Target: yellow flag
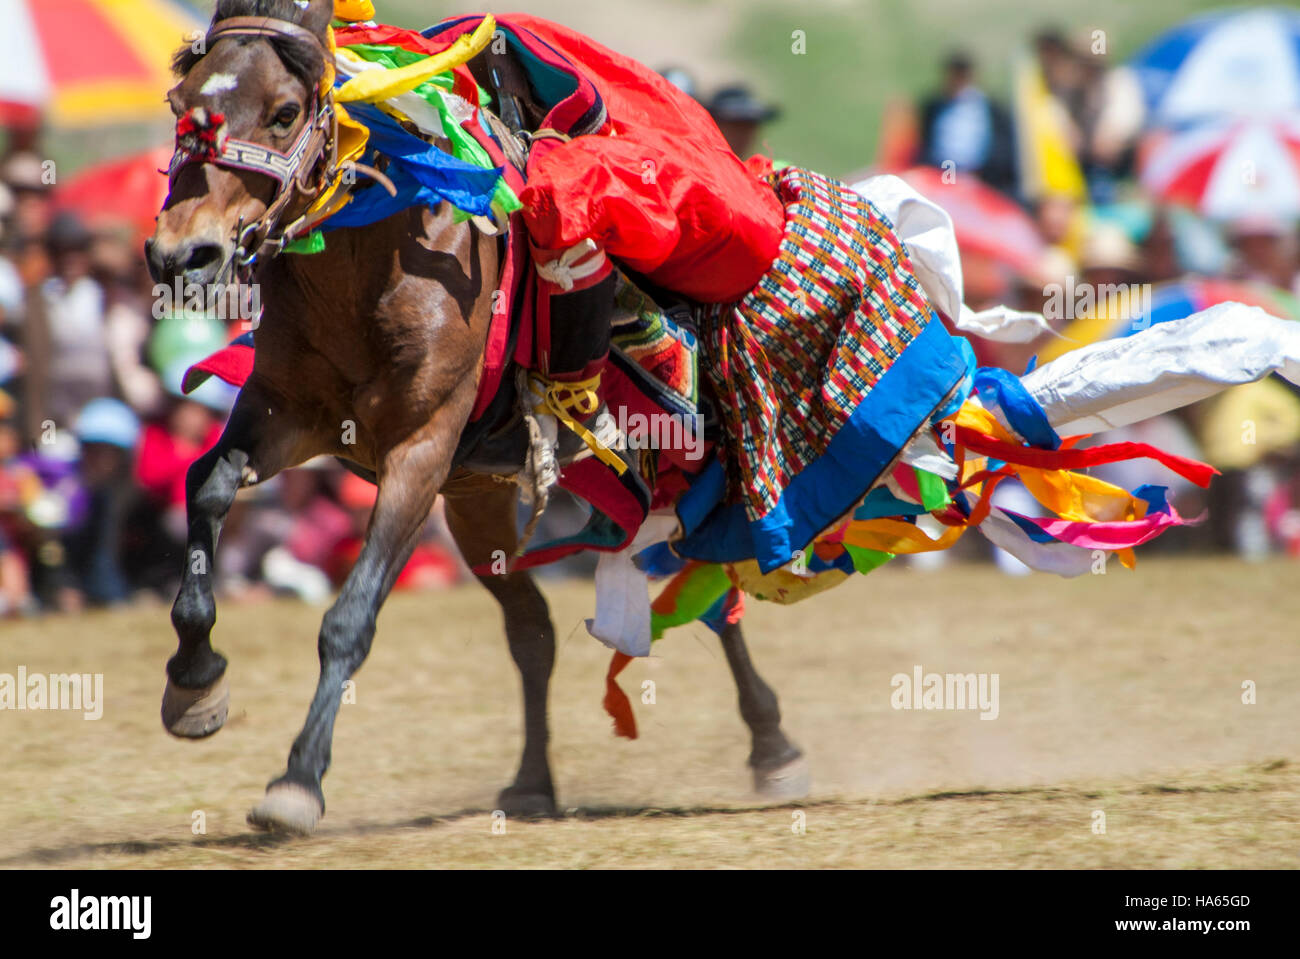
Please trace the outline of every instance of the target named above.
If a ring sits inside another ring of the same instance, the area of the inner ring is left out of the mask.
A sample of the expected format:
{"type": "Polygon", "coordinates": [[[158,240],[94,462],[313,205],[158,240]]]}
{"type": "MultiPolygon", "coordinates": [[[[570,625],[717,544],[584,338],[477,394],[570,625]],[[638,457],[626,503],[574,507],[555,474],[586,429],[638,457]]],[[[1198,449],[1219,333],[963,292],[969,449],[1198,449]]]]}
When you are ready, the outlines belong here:
{"type": "Polygon", "coordinates": [[[1059,102],[1050,92],[1036,58],[1023,54],[1016,68],[1015,104],[1022,184],[1026,197],[1036,199],[1046,196],[1063,196],[1078,200],[1086,198],[1086,183],[1070,141],[1068,116],[1059,102]]]}
{"type": "Polygon", "coordinates": [[[398,69],[366,71],[348,80],[334,94],[337,103],[359,102],[376,103],[409,92],[435,76],[461,66],[488,46],[495,30],[495,19],[486,15],[476,30],[471,35],[462,35],[448,49],[398,69]]]}

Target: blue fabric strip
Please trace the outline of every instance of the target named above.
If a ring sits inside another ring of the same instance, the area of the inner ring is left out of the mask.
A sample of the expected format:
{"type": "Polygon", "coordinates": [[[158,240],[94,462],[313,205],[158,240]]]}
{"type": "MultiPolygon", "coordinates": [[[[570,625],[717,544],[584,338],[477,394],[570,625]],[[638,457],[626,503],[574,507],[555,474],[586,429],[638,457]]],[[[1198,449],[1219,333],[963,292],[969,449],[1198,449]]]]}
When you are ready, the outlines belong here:
{"type": "Polygon", "coordinates": [[[1170,505],[1168,501],[1168,488],[1163,486],[1144,484],[1133,490],[1132,494],[1135,498],[1145,501],[1148,505],[1148,514],[1161,513],[1166,514],[1170,513],[1170,505]]]}
{"type": "Polygon", "coordinates": [[[1061,442],[1060,437],[1052,427],[1042,407],[1029,393],[1019,377],[1009,371],[994,367],[981,367],[975,374],[974,387],[986,409],[1000,408],[1006,417],[1008,424],[1031,445],[1043,449],[1059,449],[1061,442]]]}
{"type": "Polygon", "coordinates": [[[455,158],[407,132],[389,116],[371,104],[348,104],[348,113],[369,129],[368,149],[389,158],[391,162],[386,172],[397,188],[396,198],[377,185],[355,194],[351,202],[321,225],[323,230],[371,225],[413,206],[435,207],[443,200],[472,215],[490,215],[494,191],[503,172],[500,168],[484,169],[455,158]]]}
{"type": "Polygon", "coordinates": [[[1002,512],[1033,541],[1042,544],[1060,542],[1055,538],[1027,518],[1008,510],[1002,512]]]}

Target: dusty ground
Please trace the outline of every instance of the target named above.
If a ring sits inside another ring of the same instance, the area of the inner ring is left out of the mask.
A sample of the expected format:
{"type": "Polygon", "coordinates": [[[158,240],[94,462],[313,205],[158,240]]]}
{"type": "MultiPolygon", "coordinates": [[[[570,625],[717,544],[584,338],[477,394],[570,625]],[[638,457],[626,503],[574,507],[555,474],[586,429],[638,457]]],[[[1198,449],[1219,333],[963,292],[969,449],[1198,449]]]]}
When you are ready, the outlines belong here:
{"type": "Polygon", "coordinates": [[[678,631],[623,675],[643,729],[636,743],[612,739],[600,703],[607,653],[580,626],[592,599],[584,583],[547,584],[561,648],[554,685],[552,759],[565,819],[491,829],[495,792],[512,777],[522,734],[516,681],[491,601],[475,587],[451,594],[396,597],[385,610],[372,656],[357,678],[357,703],[343,706],[326,791],[329,811],[315,838],[279,843],[249,832],[243,816],[282,767],[316,681],[315,633],[320,611],[289,603],[222,608],[216,643],[231,659],[232,713],[228,727],[207,742],[179,742],[166,737],[157,718],[163,664],[174,644],[164,607],[5,626],[0,634],[0,672],[103,672],[106,707],[98,722],[67,712],[0,711],[0,867],[162,867],[1300,867],[1300,565],[1150,560],[1137,569],[1068,582],[1043,575],[1015,581],[978,566],[929,574],[889,568],[797,608],[754,606],[748,624],[755,661],[781,695],[787,730],[806,749],[813,768],[814,794],[800,806],[764,804],[749,792],[747,737],[734,706],[734,689],[716,640],[702,628],[678,631]],[[998,673],[1001,711],[994,722],[969,712],[892,709],[890,678],[919,664],[928,671],[998,673]],[[656,704],[642,705],[635,694],[647,677],[656,683],[656,704]],[[1242,704],[1242,682],[1256,683],[1256,705],[1242,704]],[[192,833],[193,812],[204,813],[206,835],[192,833]],[[1105,814],[1105,834],[1092,832],[1097,811],[1105,814]]]}

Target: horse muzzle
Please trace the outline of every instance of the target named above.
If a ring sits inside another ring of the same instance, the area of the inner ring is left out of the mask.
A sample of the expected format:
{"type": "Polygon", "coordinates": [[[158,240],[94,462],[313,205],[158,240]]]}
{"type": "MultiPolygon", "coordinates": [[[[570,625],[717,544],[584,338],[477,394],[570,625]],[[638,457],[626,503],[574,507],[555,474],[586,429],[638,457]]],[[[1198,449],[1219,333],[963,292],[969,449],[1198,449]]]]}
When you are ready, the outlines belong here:
{"type": "Polygon", "coordinates": [[[151,277],[157,283],[170,282],[178,278],[188,285],[206,286],[215,282],[223,267],[228,263],[231,253],[223,244],[201,239],[187,239],[175,244],[168,244],[155,238],[145,240],[144,252],[151,277]]]}

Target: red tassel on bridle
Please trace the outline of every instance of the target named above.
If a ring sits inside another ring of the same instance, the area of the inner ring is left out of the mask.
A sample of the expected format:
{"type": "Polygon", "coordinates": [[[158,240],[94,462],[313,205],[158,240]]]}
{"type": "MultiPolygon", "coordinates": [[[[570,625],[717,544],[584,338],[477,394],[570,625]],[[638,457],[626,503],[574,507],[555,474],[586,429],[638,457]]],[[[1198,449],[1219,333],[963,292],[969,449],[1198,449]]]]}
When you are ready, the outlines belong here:
{"type": "Polygon", "coordinates": [[[176,149],[192,160],[209,161],[218,159],[223,152],[225,136],[224,132],[225,118],[223,113],[209,111],[203,107],[196,107],[186,112],[178,121],[176,129],[176,149]]]}

